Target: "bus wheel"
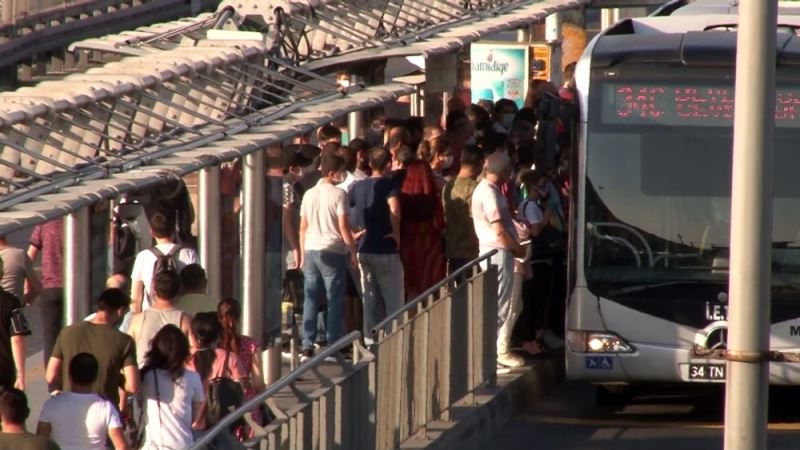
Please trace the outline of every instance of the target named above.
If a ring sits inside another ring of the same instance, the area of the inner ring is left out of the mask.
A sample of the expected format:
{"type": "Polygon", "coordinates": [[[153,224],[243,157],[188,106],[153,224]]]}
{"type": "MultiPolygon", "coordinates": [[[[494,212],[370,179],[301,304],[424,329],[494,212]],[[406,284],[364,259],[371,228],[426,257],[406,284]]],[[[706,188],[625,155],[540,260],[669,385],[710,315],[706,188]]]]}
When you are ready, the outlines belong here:
{"type": "Polygon", "coordinates": [[[601,406],[621,406],[627,403],[632,398],[630,387],[625,385],[597,385],[595,393],[597,404],[601,406]]]}

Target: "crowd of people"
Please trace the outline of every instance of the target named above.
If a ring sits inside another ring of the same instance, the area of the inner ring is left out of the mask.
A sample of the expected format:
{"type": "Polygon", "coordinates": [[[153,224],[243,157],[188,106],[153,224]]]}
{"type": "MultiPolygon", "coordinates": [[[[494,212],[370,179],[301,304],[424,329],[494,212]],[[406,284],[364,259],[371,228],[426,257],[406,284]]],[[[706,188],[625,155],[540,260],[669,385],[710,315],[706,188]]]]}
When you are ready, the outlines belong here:
{"type": "MultiPolygon", "coordinates": [[[[265,389],[259,341],[240,333],[242,307],[233,297],[216,300],[205,294],[207,278],[205,271],[197,262],[197,252],[174,242],[175,216],[171,211],[156,209],[150,215],[149,222],[155,245],[138,253],[130,278],[122,274],[112,275],[95,303],[96,311],[83,321],[56,330],[54,341],[47,348],[45,376],[51,395],[43,405],[34,435],[25,431],[25,422],[30,412],[25,393],[25,336],[32,334],[21,306],[32,301],[42,289],[29,257],[0,239],[0,311],[3,321],[0,332],[4,345],[0,345],[0,415],[3,431],[0,435],[0,449],[60,449],[88,450],[141,448],[146,449],[185,448],[191,445],[197,436],[215,424],[228,411],[221,408],[232,394],[219,394],[221,384],[235,384],[241,395],[234,403],[240,404],[265,389]]],[[[241,442],[252,436],[253,431],[242,422],[216,438],[219,448],[244,448],[241,442]]],[[[253,410],[253,420],[263,424],[269,417],[260,410],[253,410]]],[[[36,249],[41,231],[38,227],[33,234],[32,248],[36,249]]],[[[44,278],[52,261],[41,264],[44,278]]],[[[60,252],[47,255],[60,259],[60,252]]]]}
{"type": "MultiPolygon", "coordinates": [[[[27,449],[184,448],[218,419],[220,384],[227,380],[241,387],[242,402],[266,388],[261,353],[282,332],[281,303],[290,299],[302,313],[302,358],[308,358],[350,330],[363,330],[367,346],[372,343],[370,331],[381,321],[446,277],[487,252],[495,252],[481,267],[491,263],[498,268],[498,366],[514,367],[563,343],[563,291],[565,237],[570,181],[567,172],[573,87],[568,83],[561,89],[547,82],[533,82],[523,108],[508,100],[467,105],[456,98],[449,103],[444,123],[425,125],[421,117],[400,121],[373,120],[370,133],[383,139],[354,139],[344,145],[339,127],[327,125],[290,143],[267,148],[263,335],[241,335],[242,306],[233,298],[216,299],[206,294],[207,276],[194,249],[180,238],[175,210],[153,207],[147,216],[154,246],[138,251],[129,273],[115,273],[95,302],[95,311],[87,320],[61,329],[63,310],[62,221],[56,220],[35,228],[27,253],[0,239],[0,387],[1,448],[27,449]],[[24,422],[29,413],[25,389],[25,336],[31,333],[21,307],[37,299],[41,307],[47,384],[52,395],[44,404],[35,435],[25,432],[24,422]],[[32,261],[42,255],[42,280],[34,273],[32,261]]],[[[225,448],[236,448],[254,432],[239,422],[219,438],[225,448]]],[[[253,410],[254,421],[266,424],[269,414],[264,410],[253,410]]],[[[223,193],[237,190],[237,182],[223,177],[223,193]]],[[[219,269],[228,274],[230,263],[219,269]]]]}
{"type": "MultiPolygon", "coordinates": [[[[524,364],[524,355],[536,356],[563,344],[563,302],[565,279],[566,222],[568,217],[570,128],[575,119],[574,90],[570,81],[560,89],[548,82],[534,81],[523,109],[509,99],[467,106],[457,98],[449,103],[444,127],[434,124],[423,127],[420,118],[374,125],[386,135],[385,144],[377,147],[359,138],[341,146],[341,134],[336,127],[324,127],[318,133],[322,148],[310,149],[304,161],[293,160],[283,180],[285,222],[298,222],[297,228],[285,227],[284,242],[297,242],[289,269],[303,271],[302,353],[305,358],[313,357],[316,349],[341,337],[345,330],[362,329],[367,344],[371,343],[371,330],[386,317],[486,251],[496,251],[489,261],[499,269],[498,365],[514,367],[524,364]]],[[[295,146],[282,151],[293,159],[295,146]]]]}

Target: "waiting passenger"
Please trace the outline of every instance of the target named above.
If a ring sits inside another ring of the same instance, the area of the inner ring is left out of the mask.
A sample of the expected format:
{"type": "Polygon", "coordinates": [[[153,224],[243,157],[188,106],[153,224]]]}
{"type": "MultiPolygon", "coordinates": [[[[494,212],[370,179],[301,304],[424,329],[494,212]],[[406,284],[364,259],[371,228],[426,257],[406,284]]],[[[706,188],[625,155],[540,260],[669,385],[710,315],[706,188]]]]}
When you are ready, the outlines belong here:
{"type": "Polygon", "coordinates": [[[26,431],[25,422],[30,413],[27,398],[24,392],[18,389],[9,387],[0,392],[0,424],[2,428],[0,435],[0,450],[60,450],[59,446],[49,438],[32,434],[26,431]]]}
{"type": "Polygon", "coordinates": [[[181,270],[180,274],[183,293],[176,301],[176,308],[183,311],[188,314],[193,316],[201,312],[216,311],[217,301],[206,293],[207,285],[207,279],[205,270],[198,264],[189,264],[181,270]]]}
{"type": "Polygon", "coordinates": [[[151,348],[147,353],[142,371],[142,393],[139,404],[144,408],[146,418],[145,441],[141,449],[146,450],[183,449],[192,445],[194,441],[192,423],[200,417],[202,404],[205,399],[205,392],[199,374],[184,367],[190,355],[189,340],[178,327],[170,324],[160,329],[153,338],[151,348]]]}
{"type": "MultiPolygon", "coordinates": [[[[353,184],[350,195],[350,206],[356,227],[365,231],[358,243],[358,260],[361,274],[360,281],[363,293],[364,327],[364,336],[369,336],[370,330],[387,316],[400,309],[404,303],[404,274],[402,262],[399,255],[401,216],[398,184],[388,177],[391,162],[389,152],[381,147],[376,147],[370,150],[370,164],[372,171],[371,177],[353,184]]],[[[366,337],[368,343],[372,340],[366,337]]]]}
{"type": "Polygon", "coordinates": [[[78,354],[89,353],[95,356],[101,369],[93,383],[94,392],[113,402],[119,410],[127,413],[125,402],[121,402],[117,387],[122,386],[127,393],[132,394],[138,390],[138,370],[134,340],[129,336],[116,328],[129,308],[130,299],[121,289],[105,289],[98,298],[98,311],[90,321],[80,321],[63,329],[59,335],[46,371],[47,382],[55,389],[72,390],[66,361],[70,361],[78,354]]]}
{"type": "Polygon", "coordinates": [[[37,428],[37,435],[53,438],[63,450],[105,450],[107,439],[111,440],[115,450],[125,450],[129,449],[123,430],[123,424],[114,404],[95,393],[94,385],[97,380],[100,369],[97,359],[90,353],[78,353],[69,362],[69,377],[71,388],[47,400],[44,404],[37,428]]]}
{"type": "Polygon", "coordinates": [[[144,357],[150,346],[150,342],[163,326],[170,324],[180,328],[188,337],[191,327],[191,316],[176,307],[175,302],[180,291],[180,280],[175,272],[169,270],[156,274],[154,287],[155,301],[151,308],[133,316],[130,327],[127,332],[134,340],[136,344],[137,358],[140,368],[145,364],[144,357]]]}
{"type": "Polygon", "coordinates": [[[175,243],[175,216],[170,210],[158,210],[149,217],[150,229],[156,240],[156,245],[152,248],[143,250],[137,255],[131,275],[132,283],[132,312],[138,313],[151,307],[155,300],[155,294],[153,290],[153,282],[158,271],[169,268],[179,273],[187,265],[200,262],[195,250],[181,246],[175,243]],[[157,267],[160,260],[167,262],[171,261],[174,267],[157,267]]]}

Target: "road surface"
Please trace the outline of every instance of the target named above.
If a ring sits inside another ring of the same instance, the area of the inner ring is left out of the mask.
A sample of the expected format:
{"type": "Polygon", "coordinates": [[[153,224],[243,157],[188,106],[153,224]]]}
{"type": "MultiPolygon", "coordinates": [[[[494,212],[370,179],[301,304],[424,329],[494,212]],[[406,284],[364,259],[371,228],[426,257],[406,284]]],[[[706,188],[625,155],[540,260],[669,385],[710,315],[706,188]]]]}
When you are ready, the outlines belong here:
{"type": "MultiPolygon", "coordinates": [[[[673,391],[653,390],[641,392],[622,406],[615,407],[599,406],[595,399],[594,387],[584,383],[564,383],[547,398],[541,401],[519,416],[492,440],[492,450],[540,449],[549,450],[698,450],[723,449],[724,394],[721,384],[701,394],[673,391]]],[[[769,446],[771,450],[795,450],[800,448],[800,387],[776,389],[771,396],[769,446]]]]}

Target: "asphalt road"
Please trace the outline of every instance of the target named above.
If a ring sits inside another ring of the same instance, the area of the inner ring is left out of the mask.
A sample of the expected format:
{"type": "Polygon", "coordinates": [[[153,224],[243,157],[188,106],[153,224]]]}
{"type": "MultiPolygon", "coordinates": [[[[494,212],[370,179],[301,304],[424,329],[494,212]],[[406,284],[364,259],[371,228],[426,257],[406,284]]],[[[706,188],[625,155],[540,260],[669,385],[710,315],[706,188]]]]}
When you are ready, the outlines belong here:
{"type": "MultiPolygon", "coordinates": [[[[492,450],[540,449],[547,450],[705,450],[723,449],[724,396],[721,384],[703,392],[682,392],[651,389],[637,394],[622,406],[612,407],[598,405],[595,399],[595,387],[584,383],[564,383],[547,398],[541,401],[519,416],[492,440],[492,450]]],[[[770,424],[768,448],[772,450],[797,450],[800,446],[800,387],[774,389],[770,399],[770,424]]]]}

